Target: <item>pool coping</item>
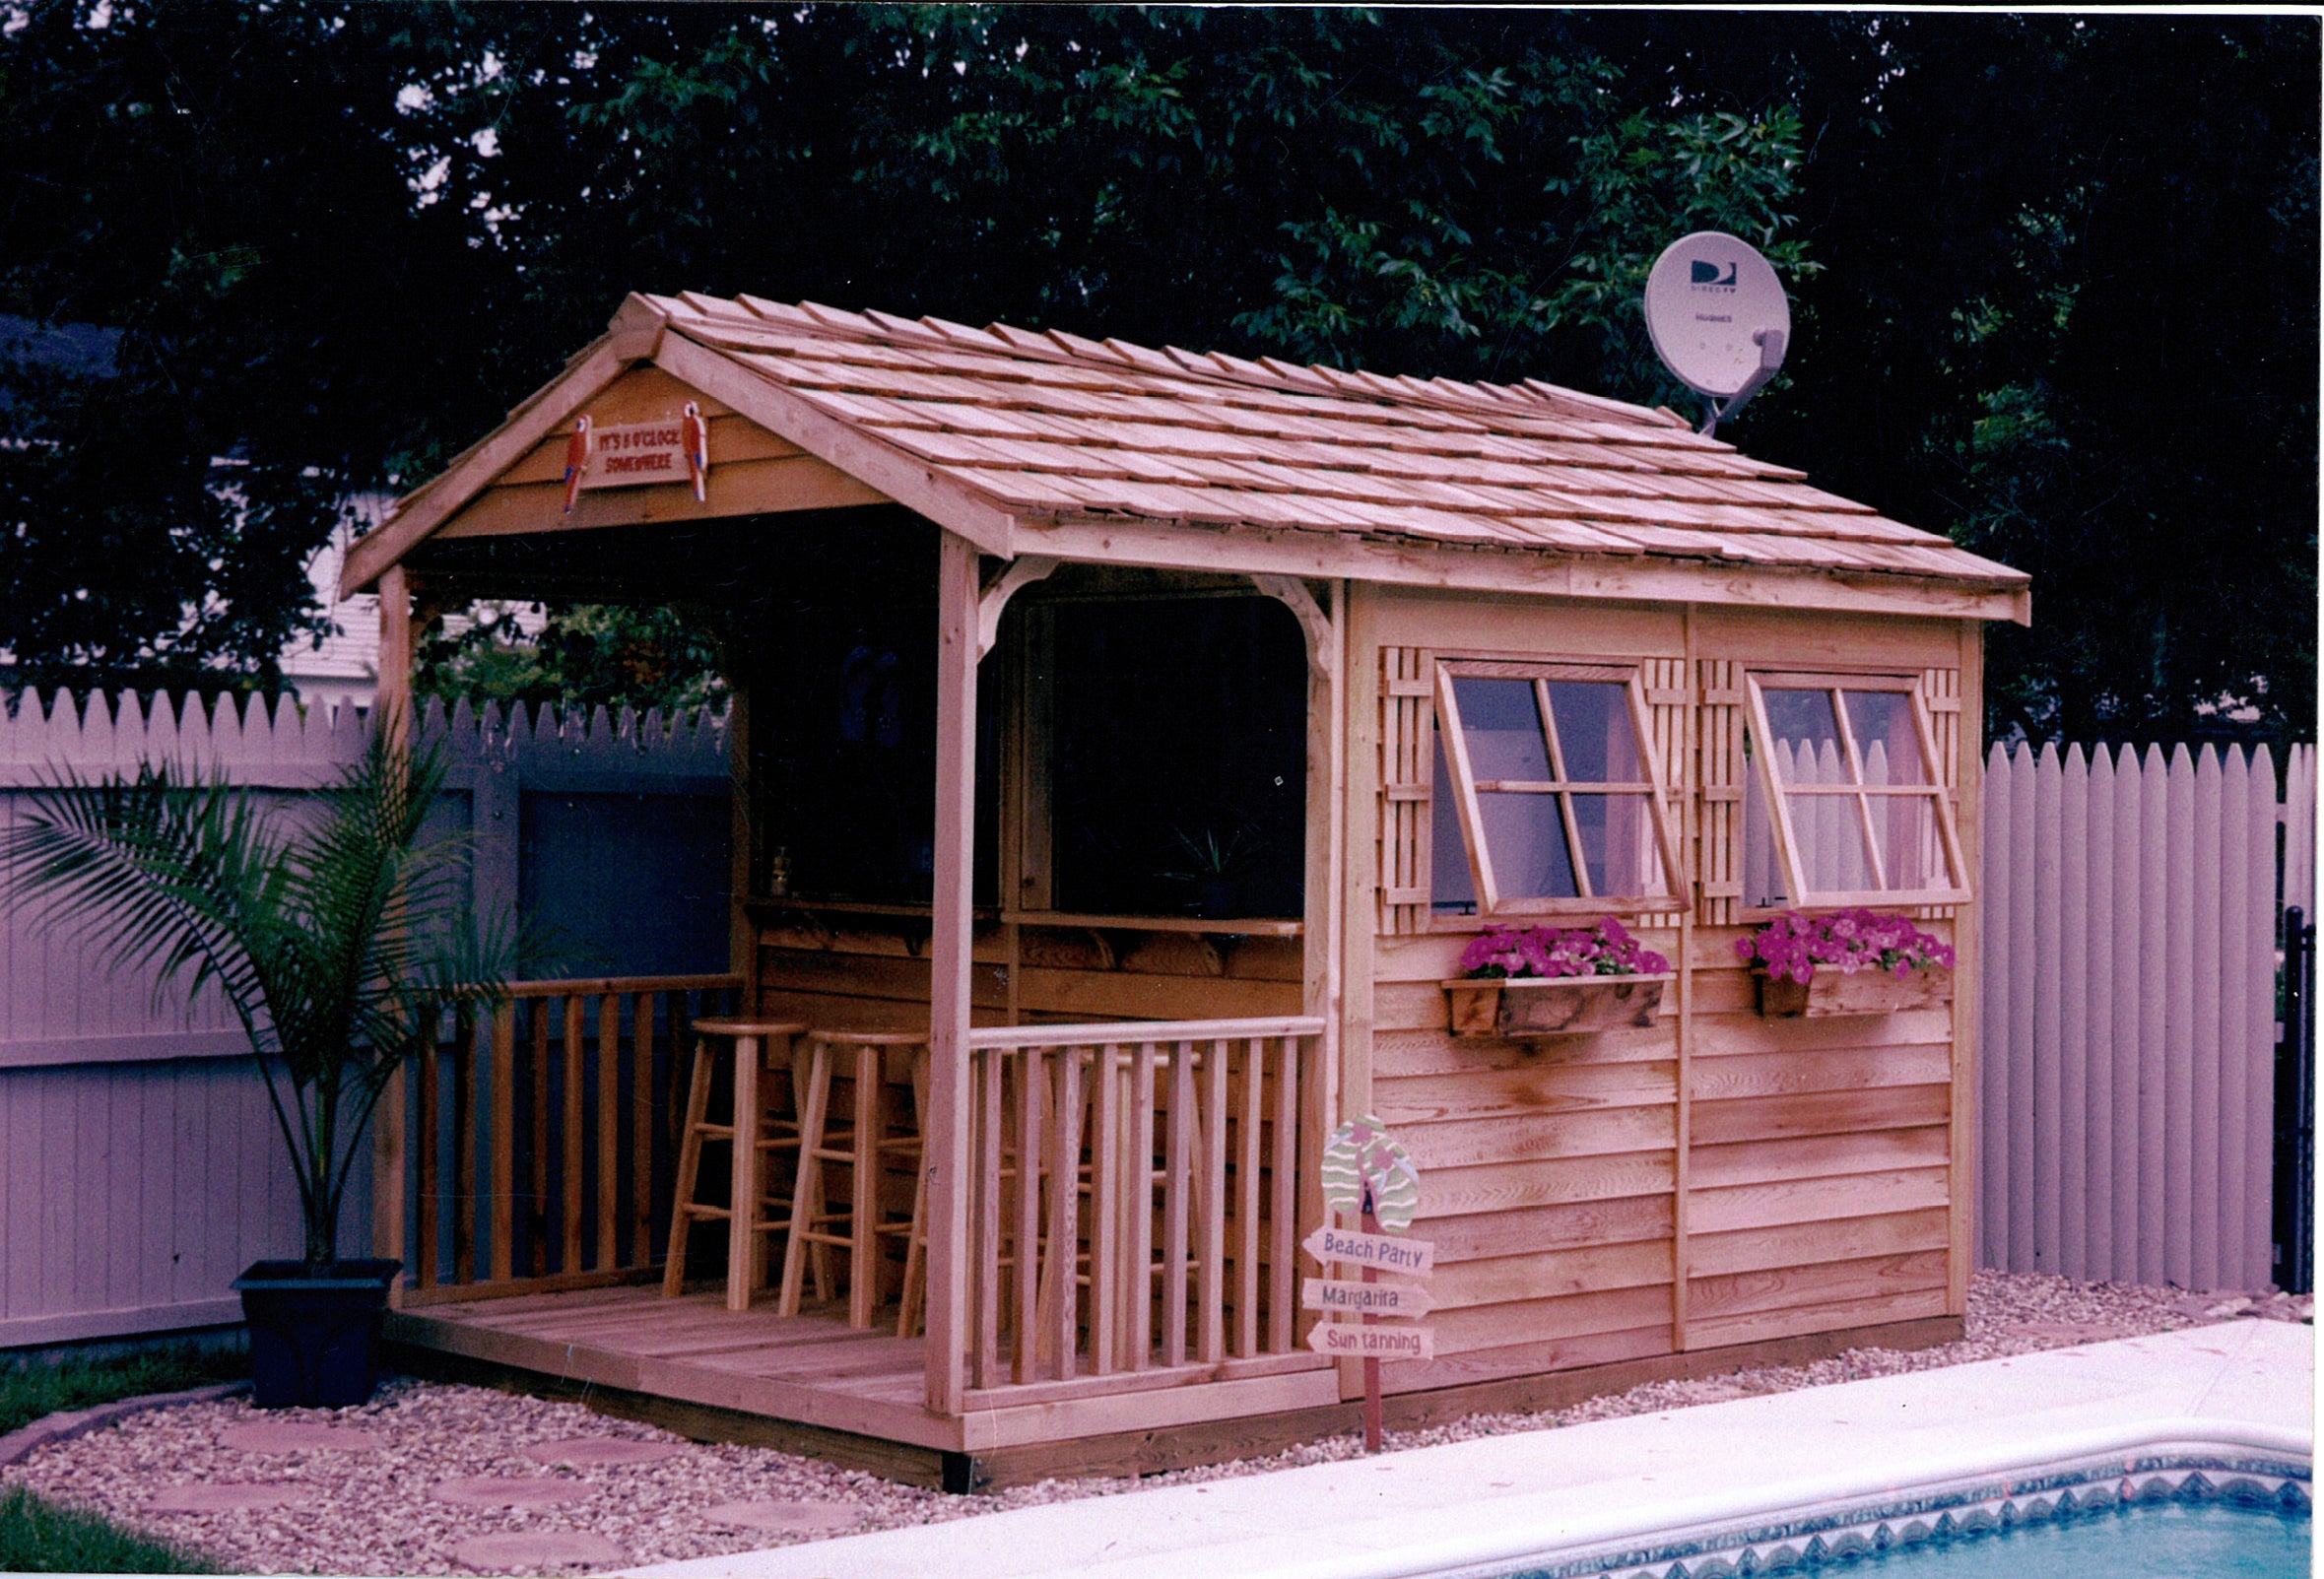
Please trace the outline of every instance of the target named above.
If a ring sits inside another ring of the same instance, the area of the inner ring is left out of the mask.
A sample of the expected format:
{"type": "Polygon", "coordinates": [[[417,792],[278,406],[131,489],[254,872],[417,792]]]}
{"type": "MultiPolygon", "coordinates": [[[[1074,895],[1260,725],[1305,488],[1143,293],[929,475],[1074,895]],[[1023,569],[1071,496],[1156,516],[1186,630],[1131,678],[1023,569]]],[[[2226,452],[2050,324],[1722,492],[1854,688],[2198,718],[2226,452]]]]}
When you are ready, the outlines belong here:
{"type": "MultiPolygon", "coordinates": [[[[1556,1428],[1472,1439],[1329,1464],[1028,1507],[959,1521],[628,1570],[668,1579],[896,1579],[934,1572],[952,1579],[1024,1579],[1072,1573],[1125,1579],[1269,1574],[1279,1579],[1473,1579],[1662,1549],[1798,1521],[1853,1514],[2121,1461],[2125,1479],[2173,1455],[2306,1470],[2313,1457],[2314,1329],[2301,1324],[2241,1321],[1556,1428]]],[[[1625,1575],[1656,1563],[1610,1562],[1625,1575]]]]}

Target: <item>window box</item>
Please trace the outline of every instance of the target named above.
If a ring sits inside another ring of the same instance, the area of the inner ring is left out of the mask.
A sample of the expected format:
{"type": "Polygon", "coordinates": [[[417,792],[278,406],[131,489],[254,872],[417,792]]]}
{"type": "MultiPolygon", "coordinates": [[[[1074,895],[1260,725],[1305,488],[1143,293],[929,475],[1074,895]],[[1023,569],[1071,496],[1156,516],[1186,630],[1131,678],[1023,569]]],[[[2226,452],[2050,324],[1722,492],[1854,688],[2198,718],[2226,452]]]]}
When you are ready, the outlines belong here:
{"type": "Polygon", "coordinates": [[[1808,983],[1755,969],[1759,1013],[1767,1018],[1810,1018],[1880,1015],[1909,1010],[1941,1008],[1953,999],[1953,970],[1940,964],[1912,967],[1900,978],[1893,971],[1871,968],[1850,972],[1819,967],[1808,983]]]}
{"type": "Polygon", "coordinates": [[[1451,1030],[1457,1036],[1519,1040],[1594,1033],[1630,1026],[1643,1027],[1653,1024],[1667,985],[1676,979],[1675,973],[1561,977],[1461,978],[1442,981],[1448,999],[1451,1030]]]}

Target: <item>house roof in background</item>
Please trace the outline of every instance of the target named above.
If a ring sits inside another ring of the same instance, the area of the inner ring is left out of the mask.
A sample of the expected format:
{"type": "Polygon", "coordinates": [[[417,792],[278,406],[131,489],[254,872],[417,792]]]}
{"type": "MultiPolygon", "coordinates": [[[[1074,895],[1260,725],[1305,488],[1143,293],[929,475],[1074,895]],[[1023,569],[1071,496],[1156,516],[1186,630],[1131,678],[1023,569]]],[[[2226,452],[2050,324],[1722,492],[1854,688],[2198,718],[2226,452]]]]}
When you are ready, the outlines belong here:
{"type": "MultiPolygon", "coordinates": [[[[1748,457],[1669,414],[1529,380],[1508,385],[1398,377],[1025,330],[691,294],[631,296],[595,352],[623,340],[669,371],[884,493],[1003,554],[1043,554],[1044,528],[1137,526],[1211,536],[1355,540],[1379,547],[1476,551],[1537,559],[1828,573],[1851,581],[1910,579],[2024,601],[2027,575],[1809,485],[1804,473],[1748,457]]],[[[439,521],[486,484],[464,460],[397,505],[439,521]]],[[[537,409],[578,410],[552,385],[512,415],[504,433],[534,415],[544,434],[564,419],[537,409]]],[[[357,572],[371,576],[419,540],[417,535],[357,572]]]]}

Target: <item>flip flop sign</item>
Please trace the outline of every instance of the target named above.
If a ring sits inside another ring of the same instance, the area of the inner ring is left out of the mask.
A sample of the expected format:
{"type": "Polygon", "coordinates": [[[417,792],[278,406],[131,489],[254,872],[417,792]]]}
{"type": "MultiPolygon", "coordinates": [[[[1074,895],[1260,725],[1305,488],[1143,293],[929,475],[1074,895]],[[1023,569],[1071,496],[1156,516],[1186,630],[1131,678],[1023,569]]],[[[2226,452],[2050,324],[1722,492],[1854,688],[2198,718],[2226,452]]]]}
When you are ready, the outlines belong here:
{"type": "MultiPolygon", "coordinates": [[[[1324,1201],[1333,1210],[1361,1216],[1365,1232],[1319,1226],[1302,1243],[1320,1264],[1361,1269],[1361,1281],[1308,1277],[1301,1285],[1303,1309],[1361,1316],[1361,1325],[1318,1323],[1308,1336],[1309,1348],[1335,1357],[1432,1359],[1432,1335],[1427,1328],[1372,1325],[1376,1317],[1418,1317],[1433,1307],[1426,1286],[1415,1283],[1375,1281],[1382,1272],[1426,1279],[1432,1270],[1432,1244],[1396,1236],[1412,1225],[1419,1203],[1419,1173],[1406,1150],[1369,1115],[1342,1124],[1328,1142],[1320,1164],[1324,1201]]],[[[1376,1389],[1376,1379],[1367,1375],[1367,1394],[1376,1389]]]]}

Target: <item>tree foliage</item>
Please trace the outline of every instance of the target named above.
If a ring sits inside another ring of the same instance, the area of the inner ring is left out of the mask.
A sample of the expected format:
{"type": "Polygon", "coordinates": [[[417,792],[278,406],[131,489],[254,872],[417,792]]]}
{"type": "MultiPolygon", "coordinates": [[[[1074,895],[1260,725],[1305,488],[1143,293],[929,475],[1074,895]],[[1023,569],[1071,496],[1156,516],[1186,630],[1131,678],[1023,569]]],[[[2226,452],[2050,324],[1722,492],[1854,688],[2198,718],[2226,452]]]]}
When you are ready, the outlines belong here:
{"type": "Polygon", "coordinates": [[[2199,727],[2224,696],[2277,731],[2313,729],[2317,23],[2298,18],[898,8],[376,8],[313,1],[232,9],[112,6],[101,29],[82,4],[33,3],[0,26],[0,121],[17,172],[0,192],[0,313],[122,332],[111,377],[0,360],[15,446],[0,452],[0,635],[31,679],[204,673],[260,682],[302,598],[297,563],[348,489],[417,482],[553,373],[631,289],[758,294],[1455,377],[1538,377],[1650,403],[1682,401],[1644,344],[1635,292],[1659,247],[1693,228],[1736,230],[1768,250],[1795,296],[1793,356],[1730,435],[1833,489],[2035,573],[2036,625],[1993,640],[1994,722],[2037,735],[2158,737],[2199,727]]]}

